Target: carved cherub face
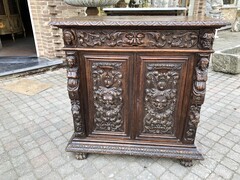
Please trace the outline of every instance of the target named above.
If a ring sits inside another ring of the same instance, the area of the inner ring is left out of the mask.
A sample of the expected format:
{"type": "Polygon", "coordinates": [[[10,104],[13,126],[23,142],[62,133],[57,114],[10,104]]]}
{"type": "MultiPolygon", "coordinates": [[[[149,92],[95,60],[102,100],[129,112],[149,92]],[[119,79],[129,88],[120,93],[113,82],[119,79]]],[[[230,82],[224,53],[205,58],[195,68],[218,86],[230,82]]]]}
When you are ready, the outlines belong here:
{"type": "Polygon", "coordinates": [[[67,60],[68,65],[71,69],[75,64],[75,57],[73,56],[67,56],[66,60],[67,60]]]}
{"type": "Polygon", "coordinates": [[[204,48],[210,49],[212,45],[214,38],[214,33],[210,32],[206,33],[204,33],[203,37],[202,35],[202,39],[201,43],[204,48]]]}
{"type": "Polygon", "coordinates": [[[73,40],[74,40],[74,37],[72,33],[68,32],[67,31],[64,35],[64,40],[67,45],[71,45],[73,40]]]}
{"type": "Polygon", "coordinates": [[[207,69],[209,64],[209,62],[208,58],[201,58],[200,62],[199,63],[199,68],[203,71],[207,69]]]}
{"type": "Polygon", "coordinates": [[[158,95],[152,98],[152,105],[153,105],[155,109],[159,110],[161,113],[164,109],[165,111],[165,109],[167,105],[167,98],[165,96],[161,95],[158,95]]]}

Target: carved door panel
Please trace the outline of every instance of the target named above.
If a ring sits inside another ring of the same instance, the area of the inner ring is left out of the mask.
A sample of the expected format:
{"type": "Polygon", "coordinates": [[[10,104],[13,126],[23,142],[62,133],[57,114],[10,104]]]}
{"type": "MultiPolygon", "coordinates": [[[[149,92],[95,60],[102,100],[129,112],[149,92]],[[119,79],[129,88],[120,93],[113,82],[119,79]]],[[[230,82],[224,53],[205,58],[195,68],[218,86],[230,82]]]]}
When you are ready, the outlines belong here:
{"type": "Polygon", "coordinates": [[[184,120],[188,109],[184,109],[185,105],[188,105],[187,99],[189,99],[190,94],[186,93],[185,89],[191,87],[191,74],[192,72],[189,67],[193,62],[192,56],[188,55],[174,56],[164,55],[160,56],[156,55],[156,56],[146,54],[137,56],[137,69],[140,69],[137,80],[136,81],[139,85],[136,98],[137,108],[135,123],[138,127],[135,133],[135,138],[140,140],[169,141],[179,141],[182,135],[184,120]]]}
{"type": "Polygon", "coordinates": [[[85,61],[86,71],[86,75],[88,98],[89,113],[88,116],[89,120],[87,126],[89,136],[98,138],[102,136],[106,136],[110,137],[119,138],[129,137],[129,114],[128,112],[131,107],[131,101],[129,101],[129,83],[131,79],[130,72],[132,60],[132,55],[126,54],[111,55],[111,54],[88,54],[83,56],[85,61]]]}

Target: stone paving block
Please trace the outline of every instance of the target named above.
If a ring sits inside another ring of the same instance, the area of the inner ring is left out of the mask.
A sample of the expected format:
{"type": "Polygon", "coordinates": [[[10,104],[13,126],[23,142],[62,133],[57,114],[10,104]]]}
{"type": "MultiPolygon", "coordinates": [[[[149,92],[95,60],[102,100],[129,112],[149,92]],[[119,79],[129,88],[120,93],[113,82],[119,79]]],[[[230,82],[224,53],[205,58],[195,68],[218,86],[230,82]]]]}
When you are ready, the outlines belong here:
{"type": "Polygon", "coordinates": [[[213,173],[206,178],[209,180],[225,180],[225,179],[218,175],[214,173],[213,173]]]}
{"type": "Polygon", "coordinates": [[[61,176],[61,177],[65,177],[70,174],[74,172],[74,167],[69,163],[64,165],[63,166],[58,168],[57,170],[58,172],[61,176]]]}
{"type": "Polygon", "coordinates": [[[59,167],[65,163],[67,161],[65,159],[60,156],[50,161],[49,163],[52,167],[53,168],[55,169],[59,167]]]}
{"type": "Polygon", "coordinates": [[[224,156],[224,155],[216,151],[211,149],[211,150],[206,153],[206,156],[209,158],[213,159],[218,162],[220,162],[224,156]]]}
{"type": "MultiPolygon", "coordinates": [[[[132,180],[137,178],[131,173],[132,172],[127,171],[125,169],[121,170],[119,173],[118,171],[117,175],[113,178],[117,180],[123,180],[121,179],[128,180],[132,180]]],[[[103,179],[105,180],[107,178],[103,179]]]]}
{"type": "Polygon", "coordinates": [[[23,163],[19,166],[16,167],[15,170],[17,173],[19,177],[20,177],[30,172],[32,172],[33,167],[32,166],[29,162],[25,162],[23,163]]]}
{"type": "Polygon", "coordinates": [[[161,180],[171,180],[169,179],[173,180],[177,180],[181,179],[179,178],[172,173],[168,171],[167,171],[161,176],[161,180]]]}
{"type": "Polygon", "coordinates": [[[6,172],[2,174],[0,172],[0,179],[5,180],[3,179],[10,180],[14,180],[18,179],[18,176],[16,172],[12,169],[12,170],[6,172]]]}
{"type": "Polygon", "coordinates": [[[232,148],[234,146],[234,142],[230,141],[232,140],[227,139],[224,137],[222,138],[221,138],[218,142],[223,145],[227,147],[232,148]]]}
{"type": "Polygon", "coordinates": [[[186,175],[183,179],[184,180],[201,180],[201,178],[200,178],[196,175],[195,174],[190,172],[190,173],[186,175]]]}
{"type": "Polygon", "coordinates": [[[69,155],[72,155],[72,161],[69,162],[77,169],[79,169],[86,164],[89,163],[88,160],[84,160],[78,161],[80,160],[75,160],[72,154],[69,155]]]}
{"type": "Polygon", "coordinates": [[[0,174],[2,174],[12,169],[13,167],[10,161],[6,161],[6,162],[0,164],[0,174]]]}
{"type": "Polygon", "coordinates": [[[143,179],[146,180],[152,180],[157,178],[150,172],[146,169],[144,169],[136,178],[136,179],[143,180],[143,179]]]}
{"type": "Polygon", "coordinates": [[[235,171],[239,168],[240,165],[238,165],[240,164],[235,161],[227,157],[223,157],[225,158],[221,161],[221,164],[229,168],[230,170],[235,171]]]}
{"type": "Polygon", "coordinates": [[[211,148],[222,154],[225,154],[229,152],[230,150],[231,149],[218,143],[217,143],[211,148]]]}
{"type": "Polygon", "coordinates": [[[217,166],[218,162],[217,162],[213,159],[209,158],[205,158],[204,161],[200,161],[200,164],[207,168],[208,170],[213,171],[214,171],[215,167],[217,166]]]}
{"type": "Polygon", "coordinates": [[[5,162],[9,160],[10,160],[10,158],[8,154],[6,153],[8,152],[3,152],[5,153],[0,154],[0,165],[5,162]]]}
{"type": "MultiPolygon", "coordinates": [[[[81,171],[80,171],[84,178],[88,179],[89,178],[98,172],[96,168],[90,163],[87,163],[81,167],[81,171]]],[[[106,173],[107,176],[106,177],[109,178],[111,177],[107,177],[109,176],[113,177],[114,176],[114,172],[106,172],[106,170],[113,170],[114,168],[115,167],[110,168],[112,167],[109,168],[108,166],[105,166],[106,169],[101,169],[101,173],[104,173],[102,174],[106,173]]]]}
{"type": "Polygon", "coordinates": [[[12,163],[14,167],[17,167],[24,163],[28,161],[28,159],[26,155],[24,154],[22,155],[21,155],[17,157],[13,157],[11,160],[12,163]]]}
{"type": "Polygon", "coordinates": [[[192,167],[191,172],[192,172],[198,176],[203,179],[206,179],[210,174],[211,172],[212,171],[207,168],[201,165],[196,166],[192,167]]]}
{"type": "Polygon", "coordinates": [[[224,178],[225,179],[231,179],[231,178],[233,175],[233,171],[230,170],[224,166],[220,164],[218,164],[215,170],[215,173],[224,178]]]}
{"type": "Polygon", "coordinates": [[[133,176],[137,176],[142,172],[144,168],[141,166],[136,162],[130,162],[126,168],[125,169],[130,172],[131,172],[133,176]]]}
{"type": "MultiPolygon", "coordinates": [[[[230,150],[228,154],[227,153],[227,157],[228,157],[235,161],[240,162],[240,153],[235,152],[237,151],[230,150]]],[[[238,152],[239,152],[239,151],[238,150],[238,152]]]]}
{"type": "MultiPolygon", "coordinates": [[[[72,173],[63,179],[66,180],[84,180],[84,178],[81,174],[77,172],[74,172],[72,173]]],[[[105,177],[102,177],[102,174],[97,174],[95,177],[94,175],[92,179],[103,180],[105,180],[105,177]]]]}
{"type": "Polygon", "coordinates": [[[172,173],[177,177],[182,178],[186,175],[189,170],[178,163],[176,161],[168,170],[172,173]]]}
{"type": "Polygon", "coordinates": [[[18,180],[32,180],[36,179],[33,173],[29,173],[19,178],[18,180]]]}
{"type": "Polygon", "coordinates": [[[56,147],[54,143],[50,141],[49,141],[44,144],[40,146],[43,152],[46,152],[56,147]]]}
{"type": "Polygon", "coordinates": [[[47,175],[52,171],[51,167],[47,164],[46,164],[42,166],[35,169],[34,168],[34,172],[35,176],[39,179],[42,178],[42,177],[47,175]]]}
{"type": "Polygon", "coordinates": [[[232,178],[232,180],[239,180],[240,179],[240,175],[238,174],[234,174],[232,178]]]}
{"type": "Polygon", "coordinates": [[[16,157],[24,153],[25,152],[23,148],[19,146],[19,147],[14,148],[10,151],[8,153],[10,157],[16,157]]]}
{"type": "Polygon", "coordinates": [[[58,173],[54,172],[51,172],[51,173],[41,178],[43,180],[60,180],[61,178],[61,177],[58,173]]]}
{"type": "Polygon", "coordinates": [[[48,160],[44,154],[42,154],[38,156],[30,160],[30,161],[34,168],[40,167],[41,166],[49,162],[48,161],[48,160]]]}
{"type": "Polygon", "coordinates": [[[150,172],[157,177],[159,177],[167,170],[165,168],[156,162],[155,161],[152,165],[151,163],[151,166],[147,168],[149,172],[150,172]]]}
{"type": "Polygon", "coordinates": [[[54,148],[50,150],[46,152],[45,151],[45,156],[49,159],[47,160],[51,160],[57,157],[61,156],[61,152],[56,148],[54,148]]]}

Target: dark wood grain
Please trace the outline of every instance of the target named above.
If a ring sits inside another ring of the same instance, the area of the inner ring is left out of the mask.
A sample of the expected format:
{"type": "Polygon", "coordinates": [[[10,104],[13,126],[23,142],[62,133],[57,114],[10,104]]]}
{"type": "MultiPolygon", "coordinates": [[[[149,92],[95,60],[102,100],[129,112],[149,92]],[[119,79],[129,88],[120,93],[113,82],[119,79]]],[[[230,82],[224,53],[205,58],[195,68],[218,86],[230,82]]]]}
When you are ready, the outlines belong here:
{"type": "Polygon", "coordinates": [[[85,159],[87,153],[121,154],[146,156],[167,157],[180,159],[181,165],[191,166],[194,159],[203,159],[194,144],[198,124],[200,120],[200,110],[203,103],[206,91],[207,71],[214,38],[215,29],[227,24],[219,20],[179,17],[145,17],[141,18],[127,17],[85,17],[80,19],[62,19],[54,21],[50,24],[63,28],[63,35],[68,65],[68,87],[69,97],[71,101],[74,126],[74,133],[66,149],[67,151],[76,152],[76,159],[85,159]]]}

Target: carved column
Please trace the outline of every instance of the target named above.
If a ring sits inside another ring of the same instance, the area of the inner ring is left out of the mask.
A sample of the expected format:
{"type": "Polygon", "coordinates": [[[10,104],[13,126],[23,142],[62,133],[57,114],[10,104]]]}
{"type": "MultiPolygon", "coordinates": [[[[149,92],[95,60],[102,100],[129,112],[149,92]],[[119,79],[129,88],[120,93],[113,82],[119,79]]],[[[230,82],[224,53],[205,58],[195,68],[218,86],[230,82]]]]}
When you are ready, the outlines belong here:
{"type": "MultiPolygon", "coordinates": [[[[79,64],[78,60],[77,53],[76,51],[66,51],[66,59],[68,67],[67,70],[67,78],[68,78],[67,82],[67,86],[69,97],[71,101],[71,107],[73,118],[75,133],[76,136],[83,137],[85,136],[85,127],[84,123],[83,118],[81,115],[81,110],[80,95],[79,97],[80,91],[80,85],[79,68],[79,64]]],[[[76,41],[75,35],[74,31],[68,30],[64,30],[64,35],[63,33],[65,47],[72,46],[74,46],[76,41]]]]}
{"type": "MultiPolygon", "coordinates": [[[[206,90],[206,85],[208,69],[209,63],[210,53],[198,53],[196,59],[197,61],[196,66],[194,70],[193,81],[193,85],[191,97],[191,102],[189,110],[187,119],[187,123],[185,127],[186,128],[184,132],[185,132],[183,139],[184,142],[190,144],[194,144],[197,126],[199,122],[200,118],[200,113],[201,105],[203,104],[206,90]]],[[[211,29],[202,29],[204,30],[200,30],[199,36],[198,47],[201,49],[207,50],[211,50],[212,48],[213,42],[215,35],[215,30],[211,29]]]]}
{"type": "Polygon", "coordinates": [[[199,122],[200,118],[200,113],[201,105],[203,104],[206,90],[207,72],[208,74],[209,59],[210,55],[205,53],[201,54],[198,54],[197,57],[198,62],[195,68],[194,74],[193,89],[191,96],[192,96],[192,99],[189,111],[188,116],[185,133],[184,136],[184,142],[189,144],[193,144],[195,138],[197,126],[199,122]]]}

